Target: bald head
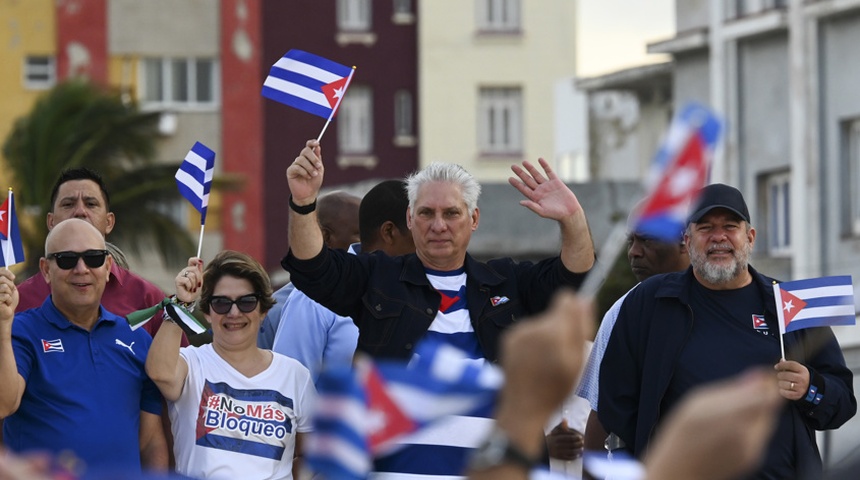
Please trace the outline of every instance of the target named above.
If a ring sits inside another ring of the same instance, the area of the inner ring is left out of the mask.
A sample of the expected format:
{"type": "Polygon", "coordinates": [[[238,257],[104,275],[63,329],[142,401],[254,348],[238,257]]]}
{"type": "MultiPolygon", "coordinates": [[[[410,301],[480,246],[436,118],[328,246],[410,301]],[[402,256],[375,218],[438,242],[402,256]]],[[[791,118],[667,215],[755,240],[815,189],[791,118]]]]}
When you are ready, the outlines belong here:
{"type": "Polygon", "coordinates": [[[336,191],[319,197],[317,204],[317,213],[325,244],[330,248],[347,249],[351,244],[359,241],[359,212],[360,198],[342,191],[336,191]]]}
{"type": "Polygon", "coordinates": [[[48,254],[66,250],[62,245],[70,242],[66,241],[79,236],[81,241],[90,245],[86,249],[105,249],[105,240],[102,234],[97,228],[87,221],[75,218],[73,218],[59,223],[50,230],[46,239],[45,248],[46,255],[48,254]]]}

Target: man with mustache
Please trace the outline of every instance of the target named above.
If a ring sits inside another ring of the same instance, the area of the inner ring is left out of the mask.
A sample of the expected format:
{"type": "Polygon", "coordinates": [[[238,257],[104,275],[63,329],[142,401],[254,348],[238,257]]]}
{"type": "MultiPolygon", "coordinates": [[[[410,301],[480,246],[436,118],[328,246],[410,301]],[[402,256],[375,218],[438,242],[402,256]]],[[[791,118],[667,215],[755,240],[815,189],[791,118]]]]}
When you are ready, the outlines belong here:
{"type": "Polygon", "coordinates": [[[684,272],[653,276],[631,292],[623,303],[601,364],[598,418],[607,430],[621,439],[618,446],[641,458],[647,451],[649,441],[660,429],[662,420],[695,386],[729,377],[756,365],[773,365],[780,394],[786,401],[760,468],[751,478],[821,478],[822,465],[813,430],[837,429],[857,412],[851,373],[830,327],[803,329],[785,334],[786,358],[781,360],[776,308],[772,288],[774,280],[760,274],[748,264],[756,236],[745,200],[736,188],[718,183],[704,187],[688,220],[684,237],[692,267],[684,272]]]}

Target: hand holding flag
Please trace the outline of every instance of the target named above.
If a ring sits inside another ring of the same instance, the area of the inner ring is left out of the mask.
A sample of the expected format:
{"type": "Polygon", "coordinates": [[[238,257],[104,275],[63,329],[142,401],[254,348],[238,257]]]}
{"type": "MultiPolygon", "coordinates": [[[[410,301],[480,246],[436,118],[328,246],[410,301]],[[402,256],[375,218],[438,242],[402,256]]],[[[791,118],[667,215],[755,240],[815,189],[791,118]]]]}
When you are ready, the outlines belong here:
{"type": "Polygon", "coordinates": [[[273,65],[262,89],[263,96],[287,105],[327,119],[325,124],[317,140],[321,139],[328,125],[335,114],[344,96],[354,74],[354,69],[304,51],[294,49],[289,51],[273,65]]]}
{"type": "MultiPolygon", "coordinates": [[[[782,346],[782,337],[785,333],[811,327],[855,325],[855,312],[852,279],[850,275],[845,276],[832,276],[778,283],[773,285],[779,324],[780,338],[782,346]]],[[[784,347],[781,358],[785,358],[784,347]]]]}
{"type": "Polygon", "coordinates": [[[200,142],[196,142],[185,158],[175,176],[179,192],[201,213],[201,226],[200,239],[198,245],[197,257],[200,258],[205,221],[214,169],[215,152],[210,149],[200,142]]]}
{"type": "Polygon", "coordinates": [[[24,251],[15,208],[12,189],[10,188],[8,194],[8,198],[0,207],[0,249],[2,249],[2,254],[0,266],[8,267],[15,264],[25,261],[24,251]]]}

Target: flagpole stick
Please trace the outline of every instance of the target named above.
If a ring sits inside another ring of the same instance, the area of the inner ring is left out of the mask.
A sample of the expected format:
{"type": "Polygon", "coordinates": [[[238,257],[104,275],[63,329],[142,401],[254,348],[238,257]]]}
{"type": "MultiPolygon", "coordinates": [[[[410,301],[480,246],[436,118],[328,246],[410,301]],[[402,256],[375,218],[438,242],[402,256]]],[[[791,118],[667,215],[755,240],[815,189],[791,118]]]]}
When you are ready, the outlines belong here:
{"type": "Polygon", "coordinates": [[[785,361],[786,356],[785,355],[784,338],[784,334],[781,333],[779,336],[780,341],[781,355],[781,359],[785,361]]]}
{"type": "Polygon", "coordinates": [[[201,258],[202,246],[203,237],[205,224],[201,222],[201,226],[199,239],[197,253],[197,258],[201,258]]]}
{"type": "Polygon", "coordinates": [[[604,243],[599,252],[598,258],[590,272],[587,275],[584,282],[578,292],[580,295],[591,298],[595,297],[608,275],[617,257],[626,241],[627,233],[627,229],[626,222],[620,221],[616,221],[607,239],[604,243]]]}
{"type": "Polygon", "coordinates": [[[7,224],[6,237],[7,241],[4,246],[4,250],[3,254],[4,258],[4,264],[7,269],[9,266],[10,252],[9,250],[11,246],[12,242],[11,231],[12,233],[12,212],[14,207],[12,197],[12,189],[11,186],[8,190],[7,205],[8,205],[7,212],[7,224]]]}
{"type": "Polygon", "coordinates": [[[343,88],[343,93],[337,100],[322,130],[317,138],[317,142],[320,142],[327,128],[334,116],[347,91],[352,79],[355,72],[356,67],[353,66],[349,76],[346,81],[343,88]]]}

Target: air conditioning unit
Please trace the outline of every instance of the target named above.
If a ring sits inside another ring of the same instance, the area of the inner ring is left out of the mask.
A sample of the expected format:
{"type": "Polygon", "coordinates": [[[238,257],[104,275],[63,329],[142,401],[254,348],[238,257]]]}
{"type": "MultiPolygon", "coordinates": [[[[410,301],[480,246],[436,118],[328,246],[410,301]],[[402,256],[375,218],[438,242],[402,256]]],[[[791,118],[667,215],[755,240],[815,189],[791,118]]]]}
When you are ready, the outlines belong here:
{"type": "Polygon", "coordinates": [[[163,136],[171,136],[175,134],[178,126],[178,115],[174,112],[162,112],[159,117],[158,130],[159,134],[163,136]]]}

